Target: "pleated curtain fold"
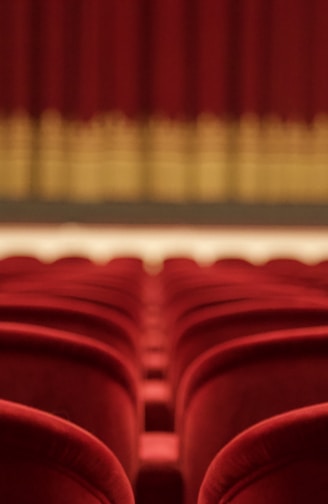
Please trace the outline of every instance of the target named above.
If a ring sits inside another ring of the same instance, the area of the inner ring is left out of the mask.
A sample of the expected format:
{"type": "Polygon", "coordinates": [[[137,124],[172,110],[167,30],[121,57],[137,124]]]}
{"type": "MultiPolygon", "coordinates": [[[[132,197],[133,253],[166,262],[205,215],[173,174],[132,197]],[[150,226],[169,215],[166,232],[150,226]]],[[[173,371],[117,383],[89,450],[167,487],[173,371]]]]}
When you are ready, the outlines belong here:
{"type": "Polygon", "coordinates": [[[328,158],[328,144],[325,140],[328,126],[328,3],[324,0],[131,0],[0,0],[0,197],[103,201],[108,200],[226,201],[305,202],[327,201],[328,195],[325,168],[328,158]]]}

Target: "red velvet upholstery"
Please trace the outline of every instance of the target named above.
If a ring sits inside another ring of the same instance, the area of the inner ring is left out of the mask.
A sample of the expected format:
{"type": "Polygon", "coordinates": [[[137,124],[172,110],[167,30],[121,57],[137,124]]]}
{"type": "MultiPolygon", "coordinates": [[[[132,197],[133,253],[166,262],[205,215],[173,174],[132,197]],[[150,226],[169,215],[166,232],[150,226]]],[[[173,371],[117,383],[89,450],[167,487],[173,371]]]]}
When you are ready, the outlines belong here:
{"type": "Polygon", "coordinates": [[[200,267],[195,260],[189,257],[168,257],[163,260],[163,273],[168,274],[180,271],[188,271],[192,272],[198,269],[200,267]]]}
{"type": "Polygon", "coordinates": [[[169,311],[169,315],[173,323],[180,323],[197,310],[215,306],[219,307],[228,303],[252,300],[261,300],[266,299],[270,300],[285,299],[287,302],[301,296],[306,296],[312,299],[315,297],[322,300],[322,294],[312,289],[305,287],[290,285],[248,283],[239,285],[219,285],[205,286],[201,289],[192,289],[187,292],[170,307],[169,311]]]}
{"type": "Polygon", "coordinates": [[[324,325],[328,324],[328,305],[327,301],[314,300],[302,298],[288,301],[280,300],[247,301],[220,307],[207,308],[191,315],[182,322],[176,333],[172,351],[171,377],[174,384],[178,382],[186,368],[201,354],[215,345],[243,336],[283,329],[324,325]]]}
{"type": "Polygon", "coordinates": [[[130,484],[120,464],[112,452],[97,439],[84,430],[67,421],[32,408],[0,400],[0,499],[1,503],[17,504],[133,504],[134,500],[130,484]]]}
{"type": "Polygon", "coordinates": [[[242,259],[233,258],[220,261],[211,267],[200,267],[192,269],[177,269],[168,274],[164,272],[162,276],[165,294],[168,317],[173,324],[182,317],[196,309],[207,306],[250,299],[275,298],[283,298],[288,301],[303,297],[309,298],[309,302],[314,299],[322,300],[324,294],[316,281],[312,282],[311,267],[297,260],[285,259],[277,259],[271,262],[285,268],[287,276],[271,274],[270,268],[254,265],[242,259]],[[299,267],[305,276],[299,279],[295,271],[288,272],[289,265],[295,269],[295,265],[299,267]]]}
{"type": "Polygon", "coordinates": [[[242,338],[213,348],[198,359],[187,372],[178,395],[177,429],[181,436],[181,445],[182,467],[187,481],[187,504],[194,503],[206,469],[215,454],[238,433],[257,422],[288,410],[318,403],[328,401],[328,327],[301,329],[242,338]]]}
{"type": "Polygon", "coordinates": [[[135,361],[138,355],[138,333],[135,326],[114,310],[107,309],[77,300],[63,299],[40,294],[33,296],[1,294],[0,299],[0,321],[10,321],[26,323],[70,331],[83,336],[87,336],[105,343],[135,361]]]}
{"type": "Polygon", "coordinates": [[[198,504],[307,504],[311,502],[318,504],[326,504],[328,500],[328,483],[327,479],[328,463],[328,403],[295,410],[269,419],[257,424],[240,434],[219,452],[211,464],[205,476],[199,495],[198,504]]]}
{"type": "Polygon", "coordinates": [[[264,266],[256,266],[243,260],[232,259],[232,264],[226,264],[226,261],[219,262],[210,267],[200,267],[192,269],[178,269],[170,271],[164,271],[162,275],[168,302],[173,304],[184,296],[192,292],[196,295],[198,291],[200,295],[208,289],[231,286],[239,287],[264,286],[277,285],[284,287],[289,284],[300,287],[300,285],[309,287],[310,283],[304,280],[309,276],[312,267],[296,261],[299,265],[301,274],[300,280],[295,271],[289,271],[288,266],[290,262],[294,265],[293,261],[287,262],[285,274],[276,274],[264,266]]]}
{"type": "Polygon", "coordinates": [[[294,258],[275,258],[270,260],[269,260],[264,264],[262,266],[263,269],[270,273],[274,275],[279,275],[287,277],[292,277],[297,278],[298,275],[302,275],[303,271],[305,274],[308,268],[309,270],[309,266],[305,263],[301,261],[294,258]]]}
{"type": "Polygon", "coordinates": [[[214,266],[216,266],[222,268],[222,267],[229,268],[233,267],[234,268],[241,268],[252,269],[256,268],[255,264],[247,260],[240,257],[223,257],[215,261],[214,266]]]}
{"type": "Polygon", "coordinates": [[[115,257],[111,259],[107,262],[107,267],[112,269],[114,268],[119,269],[119,268],[126,272],[143,272],[144,270],[143,260],[139,257],[135,256],[118,256],[120,257],[115,257]]]}
{"type": "MultiPolygon", "coordinates": [[[[325,296],[325,279],[307,265],[301,273],[278,272],[243,261],[223,261],[209,267],[202,267],[193,259],[173,258],[165,261],[162,272],[153,277],[145,272],[139,258],[118,258],[101,265],[84,258],[67,257],[52,264],[18,268],[16,276],[13,269],[1,278],[0,311],[0,397],[40,409],[64,418],[89,431],[105,443],[120,460],[129,479],[135,483],[138,504],[167,503],[182,504],[183,483],[178,458],[178,437],[172,432],[173,405],[177,404],[176,425],[181,441],[181,463],[187,491],[187,504],[195,504],[198,490],[207,467],[215,454],[236,435],[254,423],[290,409],[328,400],[328,365],[328,300],[325,296]],[[162,428],[166,433],[151,432],[140,437],[141,423],[149,430],[162,428]],[[283,329],[285,334],[269,334],[276,329],[283,329]],[[138,460],[138,442],[141,438],[141,452],[138,460]],[[145,382],[140,380],[143,365],[145,382]],[[326,324],[326,328],[312,327],[326,324]]],[[[94,499],[73,493],[72,501],[98,504],[98,493],[94,499]]],[[[257,488],[240,504],[256,503],[257,488]]],[[[48,467],[37,477],[48,482],[48,467]]],[[[8,482],[15,477],[8,472],[8,482]]]]}
{"type": "Polygon", "coordinates": [[[140,319],[141,303],[139,303],[125,292],[110,285],[105,287],[100,285],[86,285],[82,284],[77,281],[61,282],[57,275],[52,278],[29,280],[24,282],[20,281],[6,286],[6,291],[11,293],[15,292],[20,293],[24,293],[24,296],[29,295],[34,295],[43,294],[64,298],[92,303],[101,307],[105,307],[116,311],[120,314],[135,322],[139,323],[140,319]]]}
{"type": "Polygon", "coordinates": [[[64,268],[73,269],[77,268],[81,270],[88,269],[94,267],[98,267],[92,261],[89,257],[79,256],[62,256],[55,260],[48,265],[52,268],[60,269],[64,268]]]}
{"type": "Polygon", "coordinates": [[[269,275],[268,275],[259,268],[255,267],[245,268],[232,268],[209,266],[211,267],[202,267],[195,265],[193,269],[189,268],[172,270],[168,272],[164,271],[162,275],[164,281],[167,288],[167,293],[171,296],[179,296],[186,292],[190,288],[202,288],[208,286],[240,285],[248,283],[255,279],[257,282],[270,281],[272,284],[278,282],[269,275]]]}
{"type": "Polygon", "coordinates": [[[86,268],[76,268],[47,265],[44,268],[30,276],[26,280],[19,277],[10,278],[3,286],[8,290],[19,291],[22,284],[25,288],[30,283],[37,285],[45,290],[48,282],[52,285],[64,285],[68,286],[74,284],[78,284],[82,288],[88,286],[96,287],[105,291],[114,289],[123,293],[136,301],[138,298],[143,279],[135,275],[120,275],[106,270],[106,267],[92,264],[86,268]]]}
{"type": "Polygon", "coordinates": [[[89,285],[85,286],[77,284],[73,284],[68,286],[62,285],[55,285],[50,287],[47,292],[58,297],[76,299],[81,301],[90,302],[98,306],[108,308],[116,311],[133,322],[139,324],[140,322],[141,303],[137,303],[137,301],[121,290],[109,287],[105,288],[89,285]]]}
{"type": "Polygon", "coordinates": [[[115,454],[121,462],[130,479],[134,478],[137,466],[137,446],[141,420],[138,398],[138,384],[134,374],[127,363],[115,352],[102,344],[86,338],[82,339],[75,335],[41,327],[25,326],[19,324],[1,323],[0,328],[0,398],[28,405],[63,417],[81,426],[101,439],[115,454]]]}
{"type": "Polygon", "coordinates": [[[30,274],[34,274],[42,271],[45,267],[44,263],[37,258],[33,256],[13,255],[0,259],[0,281],[3,281],[4,279],[17,277],[30,274]]]}

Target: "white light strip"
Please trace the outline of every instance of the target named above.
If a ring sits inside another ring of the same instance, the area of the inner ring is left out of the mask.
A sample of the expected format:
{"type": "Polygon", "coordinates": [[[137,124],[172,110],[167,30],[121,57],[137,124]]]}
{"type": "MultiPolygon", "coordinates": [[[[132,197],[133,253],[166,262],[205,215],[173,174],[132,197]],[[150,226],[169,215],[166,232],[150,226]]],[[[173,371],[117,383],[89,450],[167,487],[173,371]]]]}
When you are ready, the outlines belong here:
{"type": "Polygon", "coordinates": [[[307,228],[301,229],[294,228],[268,229],[241,228],[177,227],[151,227],[87,226],[71,224],[54,226],[23,226],[17,225],[0,227],[0,258],[19,254],[34,255],[48,262],[64,255],[78,255],[87,256],[98,262],[103,262],[117,256],[141,256],[147,263],[159,262],[169,256],[191,256],[201,262],[207,263],[219,258],[229,256],[242,257],[254,262],[262,262],[274,257],[294,257],[309,263],[316,262],[328,257],[328,232],[324,229],[307,228]]]}

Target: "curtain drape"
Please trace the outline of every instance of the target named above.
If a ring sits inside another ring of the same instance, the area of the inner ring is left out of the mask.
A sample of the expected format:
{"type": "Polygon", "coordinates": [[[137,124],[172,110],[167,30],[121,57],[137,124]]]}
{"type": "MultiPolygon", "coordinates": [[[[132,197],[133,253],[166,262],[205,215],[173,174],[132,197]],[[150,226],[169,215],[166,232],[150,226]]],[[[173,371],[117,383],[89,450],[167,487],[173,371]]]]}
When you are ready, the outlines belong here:
{"type": "Polygon", "coordinates": [[[328,200],[328,180],[326,176],[328,157],[328,1],[322,0],[0,0],[0,197],[93,200],[161,200],[324,201],[328,200]]]}

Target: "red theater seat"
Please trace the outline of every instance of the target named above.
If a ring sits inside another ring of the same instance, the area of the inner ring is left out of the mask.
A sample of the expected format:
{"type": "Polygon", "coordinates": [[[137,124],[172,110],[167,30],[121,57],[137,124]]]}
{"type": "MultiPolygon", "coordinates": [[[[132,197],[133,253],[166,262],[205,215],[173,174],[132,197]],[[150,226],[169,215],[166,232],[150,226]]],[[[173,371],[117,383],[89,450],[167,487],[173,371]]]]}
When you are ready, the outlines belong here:
{"type": "Polygon", "coordinates": [[[122,256],[118,257],[115,257],[109,260],[105,266],[109,269],[115,269],[129,272],[143,272],[144,268],[143,260],[139,257],[127,256],[122,256]]]}
{"type": "MultiPolygon", "coordinates": [[[[136,296],[144,278],[145,273],[142,267],[138,268],[127,265],[113,266],[98,264],[87,258],[80,257],[63,257],[51,263],[40,263],[40,267],[32,269],[28,276],[27,280],[43,281],[48,280],[67,283],[74,282],[79,282],[79,284],[108,287],[115,287],[132,296],[136,296]]],[[[20,272],[21,268],[17,266],[13,258],[8,258],[5,261],[10,263],[11,271],[16,272],[16,275],[12,274],[2,280],[6,280],[6,287],[11,288],[18,286],[18,281],[22,275],[18,275],[15,268],[20,272]],[[11,267],[12,261],[14,263],[11,267]]],[[[1,260],[0,262],[0,273],[1,271],[1,260]]]]}
{"type": "Polygon", "coordinates": [[[187,504],[195,504],[198,491],[208,465],[217,452],[235,436],[248,427],[264,419],[289,410],[328,401],[328,327],[292,330],[243,338],[215,347],[199,358],[187,371],[178,395],[177,408],[177,430],[181,438],[181,453],[182,469],[186,479],[187,497],[187,504]]]}
{"type": "Polygon", "coordinates": [[[8,293],[24,293],[24,295],[35,295],[42,294],[48,296],[53,296],[92,303],[97,306],[104,307],[116,310],[129,319],[139,323],[141,315],[141,303],[139,303],[131,296],[122,290],[110,285],[105,287],[100,285],[86,285],[77,281],[61,281],[57,274],[54,278],[49,278],[29,280],[25,282],[15,282],[5,286],[8,293]]]}
{"type": "Polygon", "coordinates": [[[177,328],[173,338],[170,363],[172,384],[176,385],[187,368],[199,355],[216,345],[243,336],[283,329],[324,325],[328,324],[328,304],[325,299],[295,298],[295,300],[273,299],[246,301],[220,307],[208,307],[191,314],[182,321],[177,328]]]}
{"type": "Polygon", "coordinates": [[[296,277],[300,276],[301,277],[304,272],[305,275],[310,266],[303,262],[299,260],[292,258],[274,258],[261,265],[261,268],[267,272],[273,275],[298,278],[296,277]]]}
{"type": "Polygon", "coordinates": [[[206,474],[199,495],[198,504],[307,504],[311,503],[324,504],[328,503],[328,485],[327,481],[328,465],[328,403],[300,409],[273,417],[255,425],[235,438],[215,457],[206,474]]]}
{"type": "Polygon", "coordinates": [[[24,404],[62,417],[79,425],[101,439],[118,457],[130,479],[133,480],[137,467],[137,453],[138,435],[141,424],[141,416],[139,400],[138,382],[128,362],[120,357],[118,353],[102,344],[86,338],[82,339],[75,335],[41,327],[26,326],[18,324],[0,323],[0,398],[24,404]]]}
{"type": "Polygon", "coordinates": [[[0,259],[0,281],[6,280],[9,278],[13,278],[22,276],[27,275],[36,274],[40,272],[45,268],[45,264],[36,257],[32,256],[16,255],[18,256],[10,256],[0,259]]]}
{"type": "Polygon", "coordinates": [[[139,344],[138,332],[135,326],[113,309],[100,307],[84,302],[72,299],[63,299],[53,296],[39,294],[26,296],[12,293],[0,295],[0,322],[18,322],[48,327],[73,332],[81,336],[87,336],[104,343],[117,350],[123,355],[128,357],[137,364],[139,344]]]}
{"type": "MultiPolygon", "coordinates": [[[[80,285],[82,288],[88,286],[96,287],[104,289],[115,289],[129,296],[133,299],[138,299],[143,281],[143,277],[137,277],[131,274],[120,275],[106,271],[105,267],[92,265],[88,270],[76,268],[57,268],[47,266],[39,272],[29,276],[27,279],[23,279],[23,286],[29,282],[41,283],[49,282],[53,285],[59,285],[64,284],[69,285],[73,284],[80,285]]],[[[13,278],[5,284],[5,288],[19,290],[19,279],[13,278]]]]}
{"type": "Polygon", "coordinates": [[[239,285],[219,285],[205,286],[201,289],[191,289],[173,303],[168,310],[168,314],[173,324],[181,322],[184,318],[198,310],[215,306],[219,307],[225,304],[243,301],[284,299],[288,302],[296,298],[307,296],[313,300],[314,297],[322,299],[323,295],[307,287],[303,287],[290,285],[247,283],[239,285]]]}
{"type": "Polygon", "coordinates": [[[194,299],[198,296],[199,301],[209,291],[215,291],[219,292],[227,288],[232,289],[250,289],[257,287],[261,289],[273,290],[278,289],[282,290],[287,287],[290,291],[292,285],[294,288],[294,295],[299,295],[303,292],[310,288],[306,285],[298,285],[294,282],[287,283],[280,279],[266,274],[262,270],[254,268],[254,270],[226,269],[225,268],[220,271],[217,267],[199,269],[197,272],[185,274],[176,274],[169,280],[164,278],[163,280],[167,306],[170,308],[178,303],[183,302],[186,297],[190,297],[194,299]],[[300,289],[298,292],[296,286],[300,289]]]}
{"type": "Polygon", "coordinates": [[[97,439],[84,430],[67,421],[32,408],[0,400],[0,499],[1,503],[17,504],[134,504],[134,499],[130,484],[120,464],[112,452],[97,439]]]}
{"type": "Polygon", "coordinates": [[[219,267],[220,269],[224,268],[253,269],[257,268],[255,264],[245,259],[238,257],[222,257],[214,262],[212,266],[219,267]]]}
{"type": "Polygon", "coordinates": [[[91,269],[92,267],[96,268],[98,266],[90,258],[82,256],[62,256],[48,264],[49,267],[53,269],[54,268],[59,269],[57,270],[68,268],[83,270],[91,269]]]}

